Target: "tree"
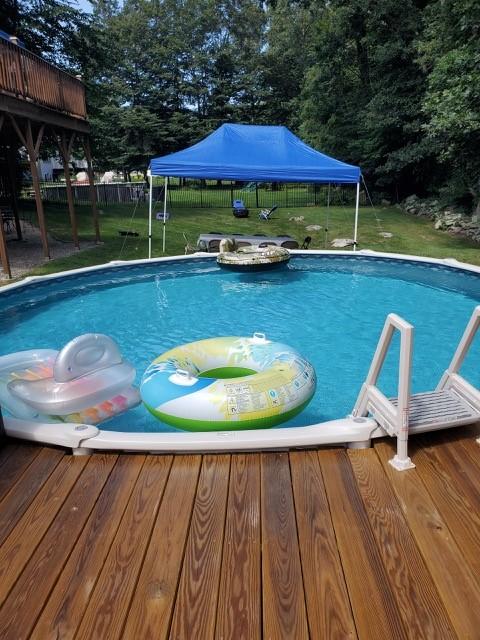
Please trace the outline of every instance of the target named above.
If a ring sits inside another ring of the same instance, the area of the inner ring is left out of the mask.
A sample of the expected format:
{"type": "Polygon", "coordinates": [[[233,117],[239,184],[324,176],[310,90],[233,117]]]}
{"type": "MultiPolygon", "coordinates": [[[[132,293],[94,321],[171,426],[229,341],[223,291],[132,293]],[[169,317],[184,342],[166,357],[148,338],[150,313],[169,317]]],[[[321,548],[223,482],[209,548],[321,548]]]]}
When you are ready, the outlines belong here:
{"type": "Polygon", "coordinates": [[[474,0],[439,0],[427,8],[425,15],[425,32],[419,46],[422,63],[427,74],[427,89],[423,104],[428,120],[424,127],[430,142],[437,148],[440,161],[447,167],[447,179],[444,189],[449,199],[455,199],[468,207],[475,206],[480,213],[480,125],[480,4],[474,0]]]}
{"type": "Polygon", "coordinates": [[[316,61],[315,40],[315,31],[319,18],[324,10],[323,3],[310,0],[278,0],[269,3],[268,18],[267,47],[262,60],[262,72],[264,87],[264,106],[262,115],[265,120],[273,124],[283,124],[297,130],[301,122],[302,91],[304,86],[306,74],[316,61]]]}
{"type": "Polygon", "coordinates": [[[303,97],[303,132],[310,141],[345,160],[360,164],[370,182],[378,189],[393,195],[402,196],[422,187],[423,177],[432,161],[432,151],[425,142],[422,130],[424,119],[421,107],[425,78],[421,68],[416,62],[416,43],[421,25],[421,9],[411,0],[401,3],[391,0],[380,3],[373,0],[332,0],[318,19],[316,41],[317,61],[309,71],[303,97]]]}
{"type": "Polygon", "coordinates": [[[66,0],[2,0],[2,10],[0,14],[0,28],[10,34],[15,35],[24,42],[27,49],[41,56],[48,61],[60,67],[76,73],[81,72],[81,61],[85,53],[85,39],[86,33],[91,23],[91,16],[83,13],[66,0]]]}

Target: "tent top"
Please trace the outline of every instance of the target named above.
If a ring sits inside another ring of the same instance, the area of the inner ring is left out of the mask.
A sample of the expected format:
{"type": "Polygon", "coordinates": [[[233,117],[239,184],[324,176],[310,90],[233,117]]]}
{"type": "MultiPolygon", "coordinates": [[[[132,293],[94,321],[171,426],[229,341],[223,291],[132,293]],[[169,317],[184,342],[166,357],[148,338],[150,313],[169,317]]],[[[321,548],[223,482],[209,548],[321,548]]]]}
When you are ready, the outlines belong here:
{"type": "Polygon", "coordinates": [[[271,182],[346,183],[359,183],[361,174],[359,167],[347,164],[321,153],[309,146],[284,126],[275,126],[224,124],[211,134],[198,143],[184,150],[151,160],[150,166],[151,174],[155,176],[177,176],[194,178],[239,180],[244,181],[271,182]]]}

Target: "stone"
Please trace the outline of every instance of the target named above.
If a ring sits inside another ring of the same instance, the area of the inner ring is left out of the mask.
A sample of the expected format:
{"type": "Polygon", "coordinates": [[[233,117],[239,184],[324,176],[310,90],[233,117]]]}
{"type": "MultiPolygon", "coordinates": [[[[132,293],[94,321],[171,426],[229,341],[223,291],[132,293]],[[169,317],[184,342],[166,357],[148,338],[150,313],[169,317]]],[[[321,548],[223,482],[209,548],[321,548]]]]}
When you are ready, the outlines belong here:
{"type": "Polygon", "coordinates": [[[311,225],[307,225],[306,228],[307,231],[318,231],[322,229],[323,228],[321,225],[313,224],[311,225]]]}
{"type": "Polygon", "coordinates": [[[393,237],[393,234],[389,232],[381,232],[380,231],[379,236],[386,238],[390,238],[393,237]]]}
{"type": "Polygon", "coordinates": [[[337,248],[343,248],[351,246],[355,245],[354,244],[354,240],[349,238],[337,238],[333,240],[332,239],[331,245],[332,247],[337,248]]]}

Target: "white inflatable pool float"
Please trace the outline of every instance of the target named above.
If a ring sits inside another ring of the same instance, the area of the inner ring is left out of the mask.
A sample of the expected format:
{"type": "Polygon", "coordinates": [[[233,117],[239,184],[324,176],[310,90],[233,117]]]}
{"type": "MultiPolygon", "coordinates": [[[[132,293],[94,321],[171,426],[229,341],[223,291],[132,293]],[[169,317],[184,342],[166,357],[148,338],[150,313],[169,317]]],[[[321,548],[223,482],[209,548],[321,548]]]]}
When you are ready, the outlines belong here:
{"type": "Polygon", "coordinates": [[[59,352],[52,350],[32,350],[15,353],[0,357],[0,404],[15,417],[25,419],[58,421],[89,424],[98,424],[138,404],[140,399],[138,390],[132,386],[135,376],[135,368],[123,359],[116,343],[110,337],[100,334],[85,334],[74,339],[59,352]]]}

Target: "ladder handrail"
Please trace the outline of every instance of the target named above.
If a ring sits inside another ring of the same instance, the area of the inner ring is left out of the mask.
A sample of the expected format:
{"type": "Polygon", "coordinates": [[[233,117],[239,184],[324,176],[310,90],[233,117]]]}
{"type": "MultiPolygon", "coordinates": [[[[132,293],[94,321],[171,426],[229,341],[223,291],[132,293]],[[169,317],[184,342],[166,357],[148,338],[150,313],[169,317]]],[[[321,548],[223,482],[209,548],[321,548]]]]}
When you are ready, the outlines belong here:
{"type": "Polygon", "coordinates": [[[376,386],[379,377],[395,331],[400,331],[400,351],[398,375],[398,398],[396,406],[385,398],[395,418],[395,424],[392,425],[394,433],[397,437],[397,454],[391,462],[396,469],[407,469],[413,466],[408,454],[409,405],[410,401],[411,373],[414,327],[398,315],[391,312],[387,317],[368,373],[352,412],[352,416],[367,416],[370,391],[374,388],[379,391],[376,386]]]}
{"type": "Polygon", "coordinates": [[[453,374],[458,374],[478,330],[480,326],[480,305],[475,307],[452,359],[449,365],[437,387],[437,391],[443,389],[449,377],[453,374]]]}

